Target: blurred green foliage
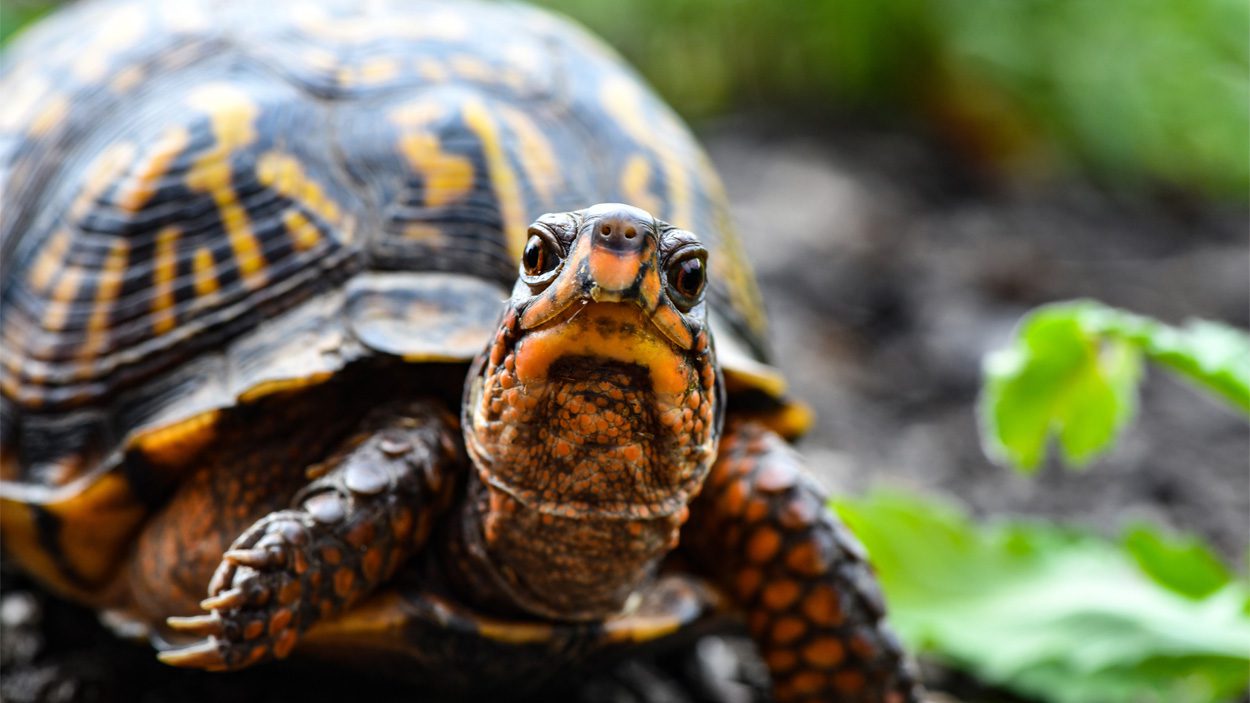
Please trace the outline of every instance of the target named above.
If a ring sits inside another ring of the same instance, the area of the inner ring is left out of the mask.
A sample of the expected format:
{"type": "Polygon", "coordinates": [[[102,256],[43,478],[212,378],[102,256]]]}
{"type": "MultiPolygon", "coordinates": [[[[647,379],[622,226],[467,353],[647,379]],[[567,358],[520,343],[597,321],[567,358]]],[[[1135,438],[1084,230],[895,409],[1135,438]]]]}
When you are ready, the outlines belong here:
{"type": "MultiPolygon", "coordinates": [[[[1089,0],[798,0],[536,0],[583,22],[621,51],[687,117],[697,119],[737,109],[762,107],[817,117],[848,110],[929,126],[976,160],[1010,174],[1035,176],[1076,164],[1100,175],[1106,182],[1130,188],[1169,183],[1218,197],[1246,199],[1250,194],[1250,8],[1245,0],[1137,0],[1133,2],[1093,2],[1089,0]]],[[[44,0],[8,0],[0,5],[0,37],[5,38],[55,4],[44,0]]]]}
{"type": "Polygon", "coordinates": [[[1120,546],[1076,530],[1025,521],[980,527],[952,508],[901,495],[879,495],[864,499],[838,501],[835,507],[870,550],[891,608],[891,619],[911,648],[933,654],[988,681],[1040,700],[1058,703],[1214,703],[1233,699],[1250,685],[1250,586],[1230,576],[1210,551],[1193,540],[1177,540],[1143,524],[1131,528],[1120,546]]]}
{"type": "Polygon", "coordinates": [[[686,116],[697,118],[744,106],[768,105],[782,110],[821,114],[830,109],[857,109],[926,123],[980,160],[1018,172],[1047,171],[1069,162],[1087,167],[1111,182],[1133,187],[1168,182],[1223,197],[1246,198],[1250,190],[1250,4],[1242,0],[1141,0],[1133,2],[1091,2],[1087,0],[804,0],[781,2],[728,0],[540,0],[579,19],[619,48],[686,116]]]}
{"type": "Polygon", "coordinates": [[[0,46],[6,43],[17,31],[48,13],[56,7],[57,3],[43,2],[36,0],[4,0],[0,5],[0,46]]]}
{"type": "Polygon", "coordinates": [[[1124,545],[1142,571],[1179,594],[1196,599],[1206,598],[1227,585],[1231,580],[1230,572],[1207,547],[1195,538],[1177,539],[1168,539],[1159,534],[1153,527],[1145,524],[1137,524],[1128,529],[1124,536],[1124,545]]]}
{"type": "Polygon", "coordinates": [[[1192,319],[1182,329],[1085,299],[1039,307],[1021,321],[1011,346],[987,355],[984,366],[985,379],[979,403],[982,437],[989,457],[1027,471],[1035,470],[1043,462],[1052,435],[1056,435],[1065,464],[1080,467],[1110,448],[1135,413],[1143,357],[1156,362],[1220,396],[1250,415],[1250,334],[1218,323],[1192,319]]]}

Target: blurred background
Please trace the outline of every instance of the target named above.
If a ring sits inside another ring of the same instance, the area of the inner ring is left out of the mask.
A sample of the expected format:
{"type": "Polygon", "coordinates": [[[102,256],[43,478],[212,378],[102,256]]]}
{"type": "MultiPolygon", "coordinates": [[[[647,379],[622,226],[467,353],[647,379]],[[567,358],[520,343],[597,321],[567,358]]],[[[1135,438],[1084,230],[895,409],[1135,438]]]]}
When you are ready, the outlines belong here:
{"type": "MultiPolygon", "coordinates": [[[[794,0],[546,0],[543,4],[577,19],[618,49],[695,129],[721,172],[771,316],[775,358],[818,418],[801,448],[825,484],[869,515],[881,490],[952,506],[985,526],[1002,519],[1039,521],[1116,545],[1127,528],[1143,523],[1210,556],[1231,581],[1243,581],[1250,539],[1250,435],[1243,415],[1157,370],[1147,371],[1137,419],[1110,453],[1083,471],[1068,471],[1052,460],[1031,477],[992,464],[981,449],[975,406],[984,354],[1008,344],[1015,324],[1029,309],[1053,301],[1087,297],[1173,323],[1196,316],[1246,328],[1250,323],[1250,3],[1240,0],[1093,2],[1086,0],[794,0]]],[[[1245,639],[1228,640],[1246,656],[1149,648],[1126,656],[1145,684],[1074,690],[965,661],[937,634],[903,626],[913,647],[928,644],[924,671],[947,701],[1211,701],[1240,697],[1250,651],[1245,639]],[[1214,667],[1212,675],[1176,664],[1169,656],[1214,667]]],[[[7,0],[0,6],[2,42],[51,8],[49,3],[7,0]]],[[[1182,627],[1242,637],[1248,624],[1216,617],[1212,624],[1181,618],[1182,627]]],[[[1091,636],[1084,623],[1049,645],[1058,652],[1091,636]]],[[[7,599],[1,614],[12,632],[26,616],[7,599]]],[[[1147,620],[1161,608],[1146,607],[1142,630],[1164,628],[1147,620]]]]}

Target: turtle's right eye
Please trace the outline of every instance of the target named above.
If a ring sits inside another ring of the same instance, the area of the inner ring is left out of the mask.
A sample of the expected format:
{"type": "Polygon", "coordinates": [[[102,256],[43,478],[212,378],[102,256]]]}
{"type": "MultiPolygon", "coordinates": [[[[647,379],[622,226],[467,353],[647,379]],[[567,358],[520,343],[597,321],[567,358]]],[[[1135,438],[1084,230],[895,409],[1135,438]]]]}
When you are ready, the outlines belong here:
{"type": "Polygon", "coordinates": [[[532,234],[529,239],[522,255],[522,265],[527,276],[539,276],[550,271],[555,268],[559,261],[559,257],[550,241],[546,238],[538,234],[532,234]]]}
{"type": "Polygon", "coordinates": [[[687,312],[700,301],[706,282],[706,252],[701,248],[685,248],[668,262],[666,276],[669,296],[682,312],[687,312]]]}

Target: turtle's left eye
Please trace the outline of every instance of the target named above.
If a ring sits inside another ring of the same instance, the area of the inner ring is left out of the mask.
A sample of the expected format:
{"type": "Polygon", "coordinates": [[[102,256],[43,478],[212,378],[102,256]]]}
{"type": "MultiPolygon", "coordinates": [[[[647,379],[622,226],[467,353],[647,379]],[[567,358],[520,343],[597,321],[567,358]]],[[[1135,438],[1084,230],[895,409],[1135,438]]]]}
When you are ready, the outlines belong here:
{"type": "Polygon", "coordinates": [[[532,234],[529,239],[522,255],[522,264],[525,274],[529,276],[539,276],[555,268],[559,259],[550,242],[545,238],[537,234],[532,234]]]}
{"type": "Polygon", "coordinates": [[[706,283],[706,272],[705,255],[702,251],[692,255],[682,257],[670,263],[667,272],[667,281],[670,295],[681,308],[688,309],[697,303],[706,283]]]}

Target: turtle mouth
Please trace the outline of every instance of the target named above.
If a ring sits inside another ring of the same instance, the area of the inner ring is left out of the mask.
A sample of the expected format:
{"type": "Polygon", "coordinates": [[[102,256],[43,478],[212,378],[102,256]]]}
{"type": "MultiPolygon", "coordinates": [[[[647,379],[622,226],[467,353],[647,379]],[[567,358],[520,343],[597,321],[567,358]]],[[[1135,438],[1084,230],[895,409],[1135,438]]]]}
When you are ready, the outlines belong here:
{"type": "MultiPolygon", "coordinates": [[[[562,370],[561,377],[568,379],[570,369],[594,369],[596,359],[604,365],[633,365],[649,371],[650,389],[658,394],[681,394],[689,391],[698,380],[689,353],[671,340],[660,325],[636,305],[628,303],[603,303],[585,302],[568,306],[559,316],[523,333],[515,346],[515,369],[517,381],[524,385],[548,382],[554,366],[562,370]],[[578,359],[584,362],[572,366],[556,364],[563,359],[578,359]]],[[[615,378],[636,378],[636,376],[609,375],[615,378]]]]}
{"type": "MultiPolygon", "coordinates": [[[[665,301],[657,297],[659,292],[644,297],[639,290],[611,291],[590,283],[584,292],[558,291],[552,297],[536,299],[520,317],[520,328],[528,333],[549,329],[572,322],[578,317],[588,312],[612,310],[625,324],[629,324],[640,330],[649,328],[672,344],[677,349],[692,351],[696,345],[695,336],[680,314],[665,301]],[[635,319],[629,321],[630,312],[635,319]]],[[[574,281],[569,281],[558,287],[568,288],[574,281]]]]}

